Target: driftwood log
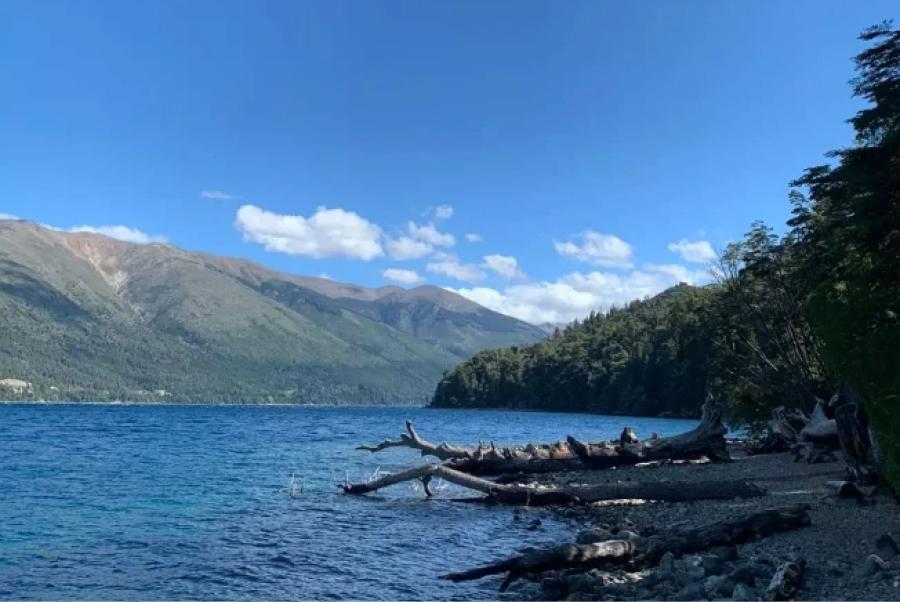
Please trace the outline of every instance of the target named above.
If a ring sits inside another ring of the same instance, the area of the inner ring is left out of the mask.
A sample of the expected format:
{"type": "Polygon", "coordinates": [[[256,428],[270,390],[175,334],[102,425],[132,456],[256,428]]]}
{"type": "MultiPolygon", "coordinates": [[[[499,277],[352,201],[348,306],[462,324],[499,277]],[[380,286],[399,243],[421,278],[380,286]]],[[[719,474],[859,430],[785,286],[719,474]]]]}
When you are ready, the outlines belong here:
{"type": "Polygon", "coordinates": [[[450,445],[446,443],[434,444],[420,437],[414,427],[412,422],[407,420],[405,424],[407,432],[400,435],[399,439],[387,439],[376,445],[360,445],[356,449],[375,453],[389,448],[404,447],[420,450],[422,456],[432,456],[441,460],[445,460],[469,458],[476,452],[476,448],[469,448],[450,445]]]}
{"type": "Polygon", "coordinates": [[[704,405],[700,424],[690,431],[670,437],[654,437],[641,441],[624,433],[619,441],[596,444],[581,442],[570,436],[567,440],[570,446],[585,465],[591,468],[606,468],[660,460],[681,460],[705,457],[713,461],[726,461],[730,459],[726,446],[725,435],[727,430],[722,421],[722,407],[708,399],[704,405]]]}
{"type": "MultiPolygon", "coordinates": [[[[773,410],[771,419],[766,423],[766,432],[763,437],[749,439],[745,445],[746,452],[751,455],[789,451],[797,440],[798,434],[794,424],[788,419],[788,415],[784,407],[778,407],[773,410]]],[[[807,419],[802,413],[797,412],[802,418],[804,427],[807,419]]]]}
{"type": "Polygon", "coordinates": [[[374,453],[390,448],[403,447],[418,450],[422,456],[431,456],[446,462],[448,467],[471,474],[484,476],[557,472],[576,470],[585,468],[578,456],[572,451],[567,443],[561,442],[553,444],[529,444],[522,446],[498,447],[492,442],[486,445],[482,443],[475,447],[467,447],[452,445],[445,443],[435,444],[421,437],[415,429],[411,421],[406,421],[406,433],[401,434],[398,439],[387,439],[376,445],[360,445],[357,449],[374,453]]]}
{"type": "Polygon", "coordinates": [[[778,566],[766,590],[766,600],[780,601],[784,601],[793,599],[799,591],[801,585],[804,567],[803,562],[785,562],[778,566]]]}
{"type": "Polygon", "coordinates": [[[758,497],[766,494],[761,488],[745,481],[735,480],[700,482],[686,482],[668,481],[646,482],[633,481],[579,486],[538,486],[515,483],[503,484],[491,481],[438,464],[426,464],[421,466],[385,475],[367,482],[354,484],[348,483],[341,485],[345,493],[358,495],[376,491],[389,486],[408,481],[425,480],[426,494],[431,495],[428,483],[432,478],[439,477],[448,482],[485,494],[488,501],[504,504],[537,506],[546,505],[582,504],[608,500],[637,499],[677,502],[707,499],[724,499],[758,497]]]}
{"type": "Polygon", "coordinates": [[[839,444],[838,437],[838,431],[836,420],[828,418],[825,409],[825,402],[818,400],[806,424],[800,431],[797,436],[797,442],[810,442],[836,448],[839,444]]]}
{"type": "Polygon", "coordinates": [[[811,414],[807,416],[799,410],[786,411],[784,407],[775,408],[767,425],[767,430],[764,437],[748,440],[745,445],[745,450],[752,455],[756,454],[793,451],[795,461],[805,461],[809,463],[836,461],[834,453],[838,448],[839,443],[837,421],[833,418],[829,418],[826,408],[835,405],[838,397],[834,397],[827,405],[823,400],[818,400],[811,414]]]}
{"type": "Polygon", "coordinates": [[[796,529],[810,524],[807,504],[771,509],[714,523],[698,528],[682,530],[670,530],[647,537],[608,540],[590,544],[564,546],[515,556],[508,559],[462,572],[448,574],[442,577],[455,582],[473,580],[496,574],[507,574],[499,589],[503,592],[516,580],[525,576],[558,570],[576,570],[585,571],[610,565],[626,564],[633,568],[642,568],[656,565],[666,551],[678,555],[698,552],[717,546],[729,546],[764,537],[773,533],[796,529]]]}
{"type": "Polygon", "coordinates": [[[596,469],[659,460],[677,460],[704,457],[716,461],[729,459],[724,436],[727,430],[722,422],[722,408],[708,400],[704,405],[700,424],[689,432],[669,437],[652,436],[642,442],[631,427],[625,427],[619,438],[611,441],[598,443],[583,443],[570,436],[566,442],[551,444],[529,444],[522,446],[496,447],[492,441],[489,445],[480,444],[476,447],[463,447],[445,443],[435,444],[421,437],[410,420],[406,422],[406,431],[397,439],[387,439],[376,445],[361,445],[357,449],[374,453],[391,448],[403,447],[418,450],[422,456],[432,456],[446,463],[446,467],[473,475],[488,476],[561,472],[589,468],[596,469]]]}

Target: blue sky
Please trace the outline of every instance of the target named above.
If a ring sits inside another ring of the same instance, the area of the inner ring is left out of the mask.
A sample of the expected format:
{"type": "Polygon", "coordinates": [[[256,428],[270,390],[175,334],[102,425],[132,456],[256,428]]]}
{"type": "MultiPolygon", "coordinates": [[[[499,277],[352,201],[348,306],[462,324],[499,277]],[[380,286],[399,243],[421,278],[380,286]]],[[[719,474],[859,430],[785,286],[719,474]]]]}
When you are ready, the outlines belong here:
{"type": "Polygon", "coordinates": [[[895,2],[668,2],[428,2],[92,1],[69,2],[0,2],[0,65],[5,83],[0,101],[0,212],[63,228],[89,227],[134,240],[165,240],[184,248],[249,258],[284,270],[371,285],[422,282],[449,287],[491,307],[534,322],[562,321],[651,293],[680,280],[702,282],[709,251],[739,237],[756,218],[780,225],[787,214],[787,183],[807,166],[823,161],[823,152],[852,141],[846,119],[859,107],[847,88],[860,29],[896,14],[895,2]]]}

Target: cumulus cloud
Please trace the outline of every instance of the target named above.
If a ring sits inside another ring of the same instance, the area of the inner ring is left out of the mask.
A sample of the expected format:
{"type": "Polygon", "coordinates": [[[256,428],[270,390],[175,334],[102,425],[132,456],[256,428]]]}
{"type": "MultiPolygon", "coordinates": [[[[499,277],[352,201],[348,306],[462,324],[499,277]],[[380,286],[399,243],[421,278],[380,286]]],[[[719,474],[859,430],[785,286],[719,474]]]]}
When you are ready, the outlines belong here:
{"type": "Polygon", "coordinates": [[[712,279],[712,272],[708,269],[691,269],[679,264],[649,264],[643,268],[649,271],[667,275],[677,282],[681,282],[693,285],[704,283],[712,279]]]}
{"type": "Polygon", "coordinates": [[[236,200],[241,198],[240,196],[231,194],[223,191],[215,190],[204,190],[200,192],[200,198],[219,200],[236,200]]]}
{"type": "Polygon", "coordinates": [[[423,281],[422,277],[414,270],[387,268],[381,274],[387,279],[402,284],[410,285],[417,284],[423,281]]]}
{"type": "Polygon", "coordinates": [[[433,224],[418,226],[415,222],[409,221],[408,226],[409,236],[416,240],[424,242],[434,246],[442,247],[449,247],[455,245],[455,238],[450,234],[439,232],[433,224]]]}
{"type": "Polygon", "coordinates": [[[405,236],[394,239],[386,236],[384,246],[388,254],[392,259],[399,260],[406,260],[422,258],[430,254],[434,250],[431,244],[405,236]]]}
{"type": "Polygon", "coordinates": [[[122,225],[99,226],[82,225],[69,228],[69,232],[84,232],[104,235],[121,241],[139,244],[162,243],[166,243],[168,239],[159,235],[150,235],[140,230],[122,225]]]}
{"type": "Polygon", "coordinates": [[[465,238],[468,242],[473,243],[480,242],[484,239],[481,235],[474,233],[467,233],[466,235],[465,233],[465,238]]]}
{"type": "Polygon", "coordinates": [[[485,278],[485,274],[476,264],[467,264],[461,263],[457,257],[449,254],[439,254],[434,260],[426,264],[426,270],[429,272],[449,277],[460,281],[472,283],[481,281],[485,278]]]}
{"type": "Polygon", "coordinates": [[[605,311],[614,306],[621,306],[631,301],[656,294],[680,282],[699,284],[707,279],[698,271],[692,271],[682,266],[664,265],[648,265],[639,270],[633,270],[625,274],[595,271],[586,273],[576,272],[565,275],[552,282],[546,281],[512,285],[500,290],[484,287],[448,289],[488,308],[534,324],[557,323],[567,323],[584,317],[592,311],[605,311]]]}
{"type": "Polygon", "coordinates": [[[683,239],[679,241],[668,244],[668,250],[677,254],[685,261],[693,263],[708,263],[716,259],[717,255],[711,243],[705,240],[693,241],[683,239]]]}
{"type": "Polygon", "coordinates": [[[567,242],[554,241],[555,248],[560,255],[597,266],[619,268],[627,268],[633,266],[634,251],[631,245],[615,235],[602,234],[588,229],[580,237],[580,242],[565,241],[567,242]]]}
{"type": "Polygon", "coordinates": [[[483,256],[484,261],[482,266],[493,271],[499,275],[507,279],[518,278],[524,277],[523,272],[519,269],[517,260],[515,257],[496,254],[492,255],[483,256]]]}
{"type": "Polygon", "coordinates": [[[307,218],[302,216],[277,214],[252,205],[244,205],[238,209],[234,225],[247,240],[262,244],[266,250],[293,255],[309,256],[314,258],[345,257],[367,261],[384,255],[381,243],[382,232],[379,227],[353,212],[319,206],[313,215],[307,218]]]}
{"type": "Polygon", "coordinates": [[[439,205],[433,211],[435,219],[440,220],[444,220],[452,218],[454,214],[454,208],[449,205],[439,205]]]}
{"type": "Polygon", "coordinates": [[[20,218],[14,215],[5,213],[0,213],[0,220],[16,220],[20,219],[20,218]]]}

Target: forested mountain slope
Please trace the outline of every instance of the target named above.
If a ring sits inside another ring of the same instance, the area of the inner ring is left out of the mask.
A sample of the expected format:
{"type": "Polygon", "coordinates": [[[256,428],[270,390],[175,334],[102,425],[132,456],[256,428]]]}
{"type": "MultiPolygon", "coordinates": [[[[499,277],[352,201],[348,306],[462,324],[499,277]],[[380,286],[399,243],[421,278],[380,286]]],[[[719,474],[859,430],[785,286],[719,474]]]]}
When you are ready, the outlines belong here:
{"type": "Polygon", "coordinates": [[[4,391],[0,396],[98,400],[147,400],[226,402],[285,402],[424,403],[442,371],[484,347],[536,341],[544,334],[535,327],[493,312],[436,287],[372,289],[281,273],[246,261],[184,251],[169,245],[134,245],[95,234],[55,232],[26,221],[0,221],[0,378],[30,382],[29,392],[4,391]]]}
{"type": "Polygon", "coordinates": [[[664,412],[688,416],[697,412],[703,400],[711,367],[708,361],[715,342],[705,315],[710,309],[710,300],[715,293],[712,289],[679,285],[645,301],[637,301],[607,314],[595,314],[533,345],[483,351],[445,375],[437,388],[433,401],[435,407],[505,407],[565,411],[582,411],[657,415],[664,412]]]}

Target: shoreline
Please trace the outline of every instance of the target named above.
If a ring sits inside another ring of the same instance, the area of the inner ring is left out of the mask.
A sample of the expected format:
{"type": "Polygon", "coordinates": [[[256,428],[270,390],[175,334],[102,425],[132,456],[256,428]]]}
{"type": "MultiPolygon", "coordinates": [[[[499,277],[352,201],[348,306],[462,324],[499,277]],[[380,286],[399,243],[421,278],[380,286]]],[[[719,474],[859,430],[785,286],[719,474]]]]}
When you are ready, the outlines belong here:
{"type": "Polygon", "coordinates": [[[748,456],[731,443],[732,462],[695,464],[689,463],[548,474],[541,479],[545,483],[563,485],[604,483],[613,480],[708,482],[743,479],[763,487],[769,494],[758,498],[670,503],[639,500],[614,503],[598,503],[585,507],[559,507],[552,512],[576,523],[585,538],[594,530],[625,528],[642,536],[672,527],[693,528],[762,509],[800,503],[810,505],[811,525],[796,530],[779,533],[746,544],[668,559],[647,570],[631,572],[625,569],[593,569],[586,573],[545,575],[515,589],[517,596],[532,599],[598,600],[765,600],[765,590],[777,566],[790,560],[805,566],[801,588],[795,600],[900,600],[900,555],[886,557],[882,567],[869,555],[887,553],[876,543],[887,534],[900,543],[900,507],[892,496],[882,493],[863,501],[839,498],[825,488],[826,481],[845,478],[844,463],[838,462],[811,464],[794,462],[790,452],[748,456]]]}

